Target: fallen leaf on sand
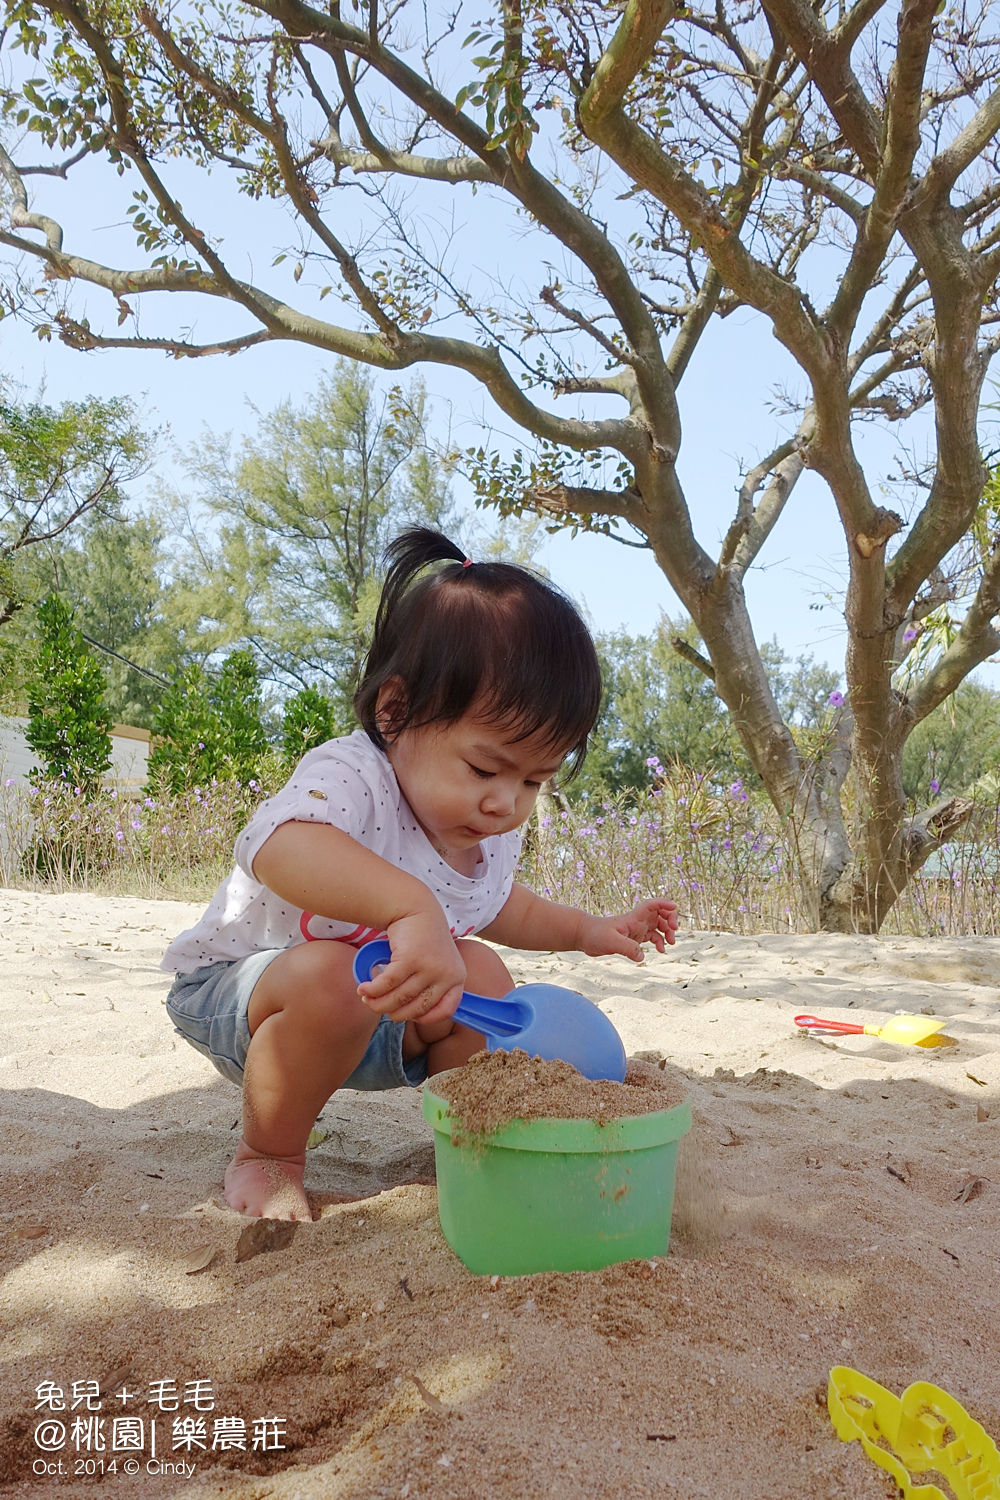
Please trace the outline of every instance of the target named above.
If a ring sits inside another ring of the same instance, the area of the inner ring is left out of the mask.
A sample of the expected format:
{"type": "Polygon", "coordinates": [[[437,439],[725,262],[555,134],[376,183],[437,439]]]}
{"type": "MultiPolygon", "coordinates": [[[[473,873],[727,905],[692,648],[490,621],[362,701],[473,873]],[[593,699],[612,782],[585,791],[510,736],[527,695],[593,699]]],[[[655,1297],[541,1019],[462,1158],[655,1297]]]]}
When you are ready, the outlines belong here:
{"type": "Polygon", "coordinates": [[[243,1262],[257,1255],[288,1248],[298,1228],[297,1222],[284,1220],[258,1219],[247,1225],[237,1241],[235,1258],[237,1263],[243,1262]]]}
{"type": "Polygon", "coordinates": [[[215,1258],[218,1246],[213,1245],[204,1245],[196,1248],[183,1257],[180,1262],[180,1268],[188,1275],[194,1275],[206,1269],[215,1258]]]}
{"type": "Polygon", "coordinates": [[[982,1177],[972,1176],[965,1182],[960,1190],[954,1196],[955,1201],[963,1204],[978,1196],[982,1191],[985,1185],[985,1181],[982,1177]]]}
{"type": "Polygon", "coordinates": [[[329,1138],[329,1132],[323,1131],[317,1128],[313,1128],[310,1132],[306,1145],[306,1149],[310,1150],[315,1148],[324,1142],[329,1138]]]}
{"type": "Polygon", "coordinates": [[[977,1077],[969,1072],[966,1072],[965,1076],[973,1082],[980,1086],[986,1086],[986,1081],[977,1077]]]}
{"type": "Polygon", "coordinates": [[[26,1240],[34,1240],[42,1237],[46,1235],[50,1232],[47,1226],[36,1223],[28,1223],[18,1227],[17,1232],[18,1238],[26,1240]]]}
{"type": "Polygon", "coordinates": [[[104,1399],[126,1383],[132,1377],[132,1370],[130,1366],[124,1366],[115,1369],[100,1380],[98,1384],[98,1394],[100,1398],[104,1399]]]}
{"type": "MultiPolygon", "coordinates": [[[[415,1372],[410,1372],[409,1376],[424,1402],[433,1410],[444,1414],[448,1409],[443,1402],[430,1391],[415,1372]]],[[[454,1415],[461,1417],[462,1413],[455,1411],[454,1415]]]]}

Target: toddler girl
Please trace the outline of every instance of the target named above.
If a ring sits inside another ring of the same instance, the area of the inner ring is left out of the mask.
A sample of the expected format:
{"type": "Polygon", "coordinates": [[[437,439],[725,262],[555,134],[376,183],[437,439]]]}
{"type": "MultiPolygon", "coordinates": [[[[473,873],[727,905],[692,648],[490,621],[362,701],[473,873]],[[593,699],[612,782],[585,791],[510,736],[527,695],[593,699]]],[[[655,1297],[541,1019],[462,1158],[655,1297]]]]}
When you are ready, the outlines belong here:
{"type": "Polygon", "coordinates": [[[170,945],[162,967],[177,971],[166,1005],[176,1029],[243,1090],[243,1136],[225,1175],[225,1200],[248,1216],[311,1219],[303,1181],[306,1140],[325,1102],[341,1087],[369,1090],[418,1085],[429,1075],[461,1064],[486,1043],[481,1035],[451,1020],[464,988],[489,996],[505,996],[514,985],[498,954],[469,935],[527,950],[568,950],[642,958],[642,942],[673,943],[678,920],[673,902],[647,899],[622,916],[601,918],[542,899],[514,881],[521,835],[541,785],[565,767],[576,770],[600,706],[601,681],[594,645],[577,611],[559,591],[524,569],[503,563],[472,563],[441,533],[417,527],[396,539],[355,706],[362,728],[307,753],[282,791],[262,805],[236,842],[236,865],[199,922],[170,945]],[[393,958],[376,977],[358,987],[351,972],[356,947],[378,935],[387,935],[393,958]]]}

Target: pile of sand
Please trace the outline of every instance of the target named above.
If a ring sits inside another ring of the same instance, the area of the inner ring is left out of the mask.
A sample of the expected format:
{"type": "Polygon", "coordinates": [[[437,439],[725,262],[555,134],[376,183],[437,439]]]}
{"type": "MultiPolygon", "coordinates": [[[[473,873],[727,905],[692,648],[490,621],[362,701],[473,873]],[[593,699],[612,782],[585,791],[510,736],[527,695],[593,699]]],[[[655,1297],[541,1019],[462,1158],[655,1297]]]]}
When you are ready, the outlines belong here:
{"type": "Polygon", "coordinates": [[[0,1494],[370,1498],[519,1500],[617,1496],[685,1500],[884,1500],[895,1492],[884,1473],[834,1435],[823,1400],[831,1366],[851,1364],[898,1392],[917,1378],[939,1383],[1000,1439],[1000,943],[682,933],[675,951],[638,969],[623,960],[509,955],[514,978],[564,983],[600,1002],[634,1055],[665,1064],[659,1075],[693,1102],[696,1124],[682,1151],[671,1255],[588,1273],[476,1278],[451,1253],[437,1226],[431,1138],[416,1094],[337,1095],[325,1111],[306,1172],[317,1222],[262,1231],[220,1205],[221,1176],[238,1131],[239,1095],[172,1032],[161,1006],[168,979],[156,968],[165,942],[197,914],[189,905],[0,892],[3,1195],[0,1201],[0,1494]],[[926,1051],[865,1038],[819,1039],[795,1031],[796,1012],[879,1020],[899,1010],[945,1016],[956,1046],[926,1051]]]}
{"type": "Polygon", "coordinates": [[[584,1077],[574,1066],[557,1059],[542,1060],[516,1048],[475,1055],[465,1066],[434,1078],[433,1092],[451,1105],[450,1112],[468,1133],[481,1136],[497,1131],[515,1119],[563,1118],[592,1120],[598,1123],[670,1109],[683,1099],[685,1091],[667,1078],[663,1070],[646,1061],[629,1061],[624,1082],[584,1077]]]}

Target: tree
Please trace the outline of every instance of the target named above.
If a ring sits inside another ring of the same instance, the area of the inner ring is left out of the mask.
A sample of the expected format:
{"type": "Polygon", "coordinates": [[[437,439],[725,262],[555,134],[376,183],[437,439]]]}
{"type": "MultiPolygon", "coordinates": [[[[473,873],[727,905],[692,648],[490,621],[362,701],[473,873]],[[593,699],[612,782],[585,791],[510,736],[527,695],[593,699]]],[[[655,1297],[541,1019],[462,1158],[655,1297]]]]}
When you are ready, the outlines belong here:
{"type": "Polygon", "coordinates": [[[18,611],[48,591],[37,579],[45,577],[46,567],[32,567],[35,555],[65,538],[72,527],[91,515],[120,520],[124,486],[141,476],[149,460],[150,441],[137,424],[134,405],[126,400],[67,402],[56,408],[37,403],[17,403],[7,387],[0,396],[0,627],[12,619],[18,611]]]}
{"type": "MultiPolygon", "coordinates": [[[[598,638],[605,692],[605,708],[591,738],[587,759],[578,784],[581,789],[623,791],[650,785],[650,760],[681,765],[706,772],[724,784],[740,778],[752,784],[758,779],[723,704],[697,664],[700,642],[690,622],[663,618],[653,635],[633,637],[623,632],[598,638]]],[[[789,662],[775,640],[761,647],[771,686],[784,718],[800,741],[822,729],[830,717],[829,698],[836,685],[836,674],[804,656],[789,662]]]]}
{"type": "Polygon", "coordinates": [[[903,762],[903,780],[907,796],[915,802],[924,802],[940,794],[958,794],[1000,768],[1000,693],[973,681],[963,683],[951,697],[918,725],[906,743],[903,762]]]}
{"type": "Polygon", "coordinates": [[[111,766],[110,718],[103,700],[104,680],[100,668],[73,622],[72,611],[63,599],[53,593],[39,604],[37,611],[40,641],[35,672],[29,688],[27,744],[41,761],[41,775],[46,778],[63,778],[86,793],[95,790],[111,766]]]}
{"type": "Polygon", "coordinates": [[[302,407],[286,403],[259,417],[256,433],[234,455],[228,440],[206,439],[187,465],[199,503],[185,502],[188,553],[176,563],[171,613],[190,620],[187,649],[215,649],[240,643],[252,648],[268,677],[287,689],[321,681],[338,706],[340,727],[349,724],[351,698],[377,604],[377,574],[381,553],[390,536],[407,524],[450,525],[450,495],[439,466],[427,463],[424,394],[419,386],[376,394],[371,376],[360,366],[340,362],[302,407]],[[215,533],[204,525],[203,506],[218,523],[215,533]]]}
{"type": "Polygon", "coordinates": [[[599,793],[605,788],[617,793],[651,785],[650,761],[654,759],[669,767],[678,762],[730,781],[750,770],[721,701],[698,668],[677,652],[672,641],[682,635],[687,643],[695,636],[689,625],[674,624],[667,618],[653,636],[633,637],[624,632],[599,637],[598,647],[605,688],[605,707],[589,743],[588,755],[578,782],[581,790],[599,793]]]}
{"type": "Polygon", "coordinates": [[[651,550],[705,643],[699,666],[723,701],[774,804],[793,821],[816,922],[876,931],[907,880],[969,815],[966,799],[938,798],[911,814],[900,770],[907,737],[1000,643],[1000,502],[987,483],[978,418],[983,381],[998,342],[1000,56],[995,5],[934,0],[722,0],[703,8],[673,1],[512,0],[434,18],[413,0],[362,4],[359,24],[302,0],[257,0],[172,12],[158,5],[22,0],[8,7],[12,36],[37,62],[8,113],[49,151],[45,213],[28,205],[27,183],[39,166],[1,157],[10,192],[9,226],[0,239],[53,278],[40,326],[77,348],[142,347],[190,357],[294,338],[385,370],[447,364],[481,383],[526,448],[473,455],[483,498],[507,511],[542,510],[554,526],[585,527],[651,550]],[[803,752],[782,716],[754,635],[742,586],[808,469],[822,480],[844,532],[848,642],[844,702],[824,746],[803,752]],[[789,385],[761,458],[739,477],[736,506],[719,548],[711,552],[678,475],[684,378],[706,331],[738,310],[771,332],[789,358],[789,385]],[[71,244],[53,213],[59,170],[97,153],[122,170],[141,258],[135,267],[106,266],[71,244]],[[226,168],[253,199],[276,201],[295,216],[299,244],[249,280],[247,248],[227,244],[222,177],[204,216],[187,210],[190,165],[226,168]],[[140,300],[160,290],[237,309],[244,323],[198,341],[182,332],[181,312],[162,334],[136,324],[140,300]],[[900,514],[886,505],[858,435],[863,423],[878,423],[929,450],[902,468],[900,514]],[[900,689],[897,674],[936,611],[950,611],[951,636],[900,689]],[[74,282],[106,290],[120,326],[92,322],[73,300],[74,282]],[[543,284],[524,291],[509,259],[516,236],[543,284]],[[471,28],[468,52],[455,44],[459,21],[471,28]],[[326,293],[347,310],[326,317],[326,293]]]}
{"type": "Polygon", "coordinates": [[[218,673],[210,673],[198,662],[182,670],[162,697],[152,724],[156,742],[148,766],[151,782],[175,794],[195,786],[205,786],[214,779],[236,779],[245,785],[259,778],[269,744],[263,723],[259,673],[252,654],[244,650],[230,653],[218,673]]]}
{"type": "Polygon", "coordinates": [[[162,584],[167,548],[160,523],[147,516],[112,518],[96,514],[86,518],[70,540],[46,548],[50,582],[72,606],[77,624],[99,655],[106,683],[105,700],[115,722],[149,728],[164,690],[181,666],[182,649],[179,631],[169,615],[169,595],[162,584]]]}

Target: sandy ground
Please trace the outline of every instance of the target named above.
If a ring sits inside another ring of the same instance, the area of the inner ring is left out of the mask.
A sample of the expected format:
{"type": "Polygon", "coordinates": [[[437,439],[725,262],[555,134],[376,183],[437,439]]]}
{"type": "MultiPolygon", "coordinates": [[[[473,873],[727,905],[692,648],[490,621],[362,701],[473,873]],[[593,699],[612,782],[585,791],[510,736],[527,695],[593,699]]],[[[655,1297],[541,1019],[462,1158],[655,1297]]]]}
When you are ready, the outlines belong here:
{"type": "Polygon", "coordinates": [[[511,955],[514,977],[564,983],[596,999],[619,1027],[629,1052],[662,1059],[691,1099],[697,1123],[683,1150],[670,1255],[591,1272],[496,1279],[467,1272],[438,1230],[432,1139],[416,1094],[337,1095],[325,1111],[307,1171],[317,1221],[260,1253],[236,1252],[247,1222],[219,1204],[221,1176],[237,1131],[238,1094],[172,1032],[161,1004],[168,982],[157,966],[164,943],[198,911],[182,904],[0,891],[0,1053],[3,1189],[0,1211],[0,1494],[48,1496],[405,1497],[573,1500],[583,1497],[736,1500],[882,1500],[896,1491],[858,1446],[836,1438],[823,1399],[831,1366],[847,1363],[898,1392],[917,1378],[940,1384],[1000,1439],[1000,942],[682,933],[675,951],[636,970],[625,961],[511,955]],[[944,1017],[956,1045],[928,1051],[865,1038],[817,1039],[796,1033],[795,1012],[879,1020],[901,1010],[944,1017]]]}

